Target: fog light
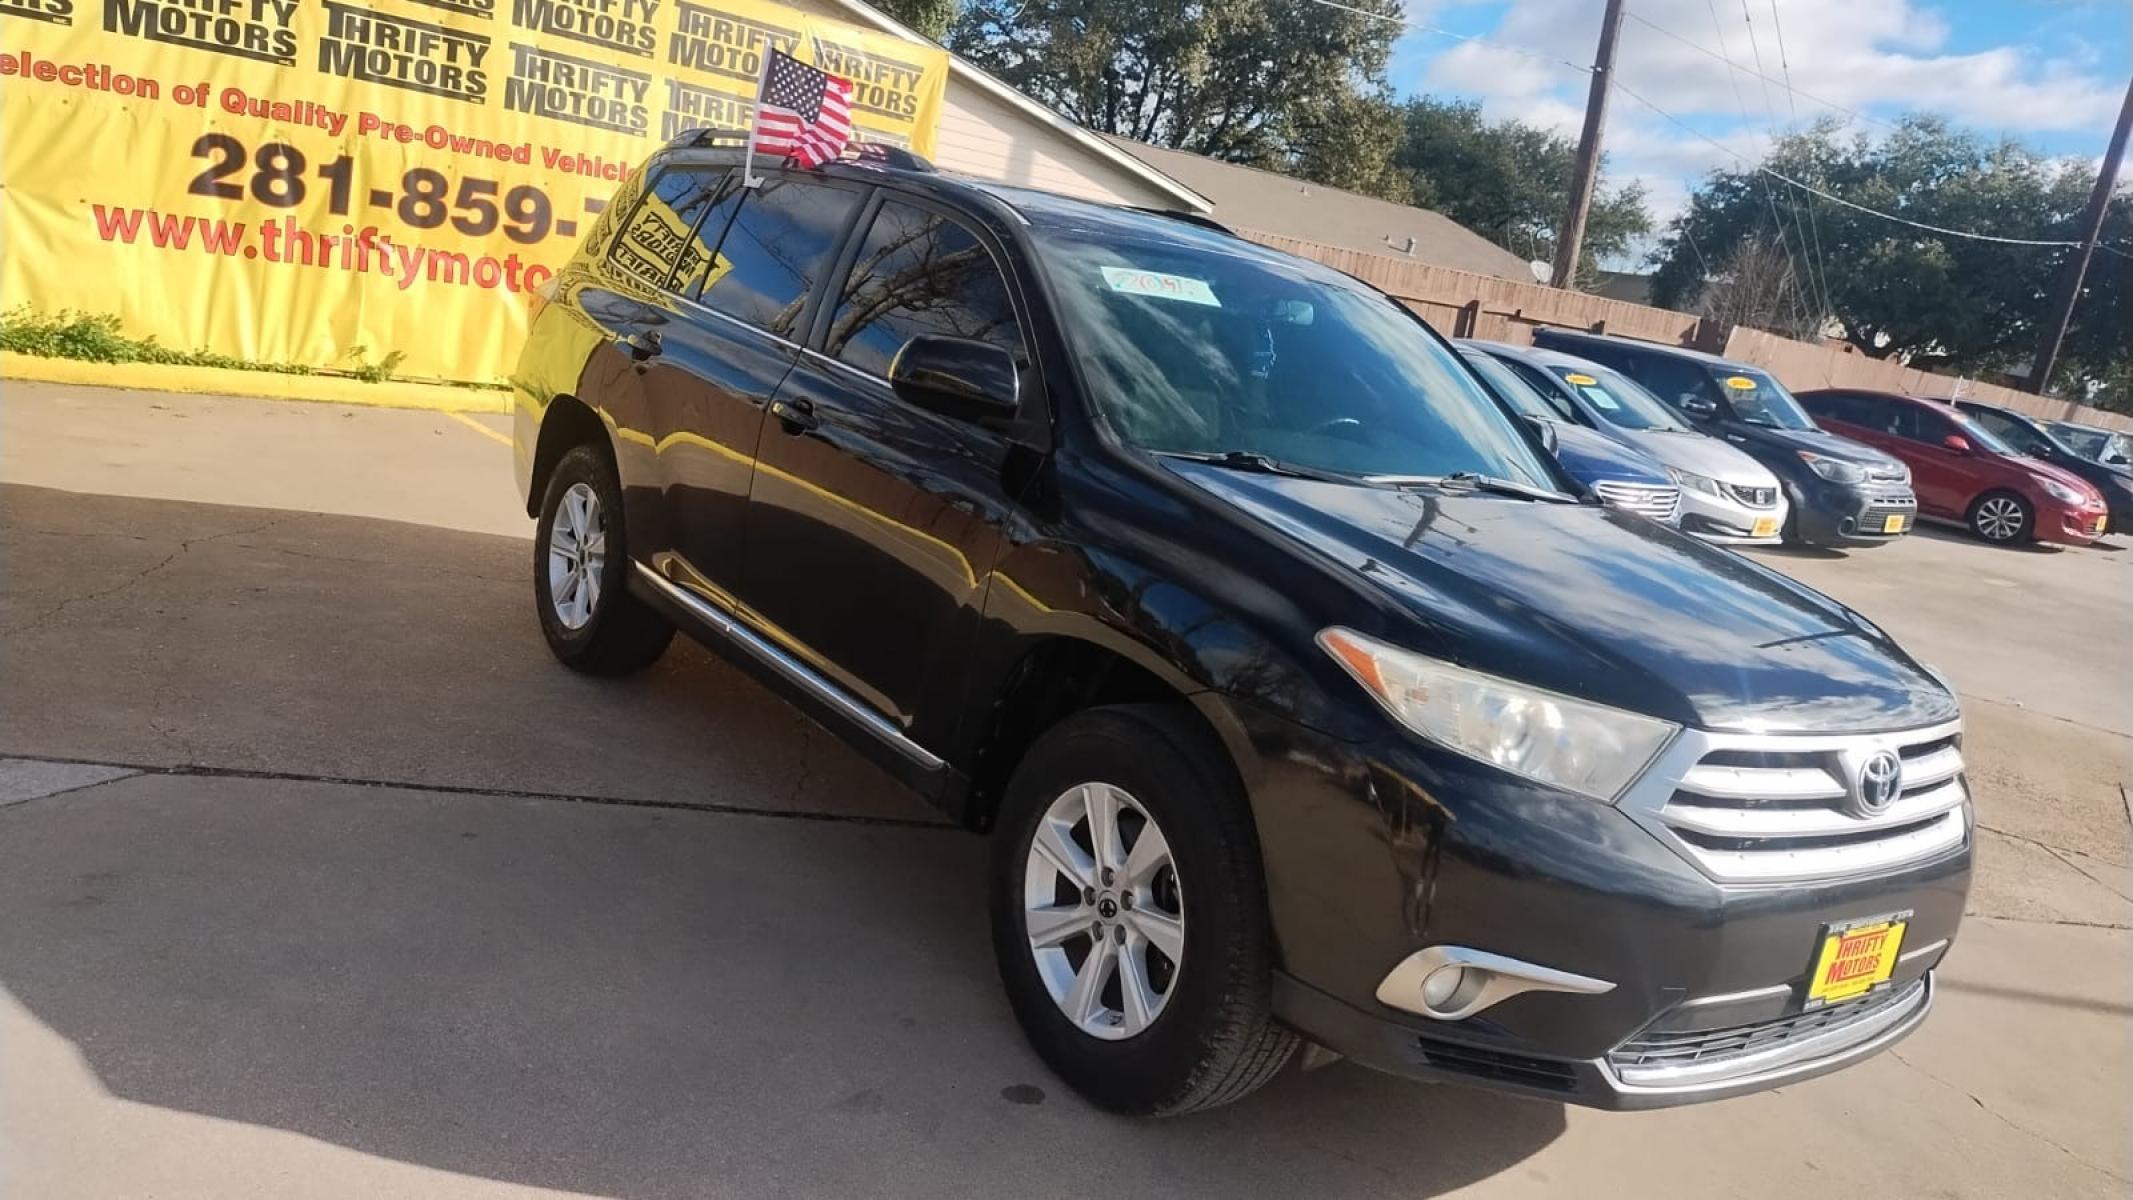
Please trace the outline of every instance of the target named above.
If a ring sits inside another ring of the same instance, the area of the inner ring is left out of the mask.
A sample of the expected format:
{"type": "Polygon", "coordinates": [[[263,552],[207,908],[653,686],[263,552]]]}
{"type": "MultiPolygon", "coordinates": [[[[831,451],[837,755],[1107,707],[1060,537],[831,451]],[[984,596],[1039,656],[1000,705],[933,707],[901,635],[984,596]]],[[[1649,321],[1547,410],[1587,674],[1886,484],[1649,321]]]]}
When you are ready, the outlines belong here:
{"type": "Polygon", "coordinates": [[[1431,973],[1423,982],[1421,992],[1423,1004],[1428,1009],[1441,1012],[1449,1009],[1453,998],[1465,983],[1468,972],[1465,968],[1454,965],[1447,965],[1431,973]]]}

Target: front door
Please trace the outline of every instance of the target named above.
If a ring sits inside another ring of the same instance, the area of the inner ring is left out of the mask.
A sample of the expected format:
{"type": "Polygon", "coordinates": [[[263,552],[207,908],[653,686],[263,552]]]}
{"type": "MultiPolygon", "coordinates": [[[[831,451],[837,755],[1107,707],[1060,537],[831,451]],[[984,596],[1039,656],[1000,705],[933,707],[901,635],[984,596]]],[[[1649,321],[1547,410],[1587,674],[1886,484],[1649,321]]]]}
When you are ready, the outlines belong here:
{"type": "MultiPolygon", "coordinates": [[[[1009,458],[1028,454],[1014,421],[996,427],[920,409],[896,395],[887,381],[890,363],[909,338],[927,334],[986,340],[1028,361],[1012,285],[994,245],[946,213],[885,191],[862,236],[843,258],[848,267],[806,353],[781,388],[764,432],[748,517],[746,603],[784,647],[926,745],[947,732],[913,728],[914,714],[952,710],[963,680],[954,657],[982,614],[983,589],[1015,501],[1009,458]]],[[[1024,365],[1024,414],[1042,413],[1024,365]]]]}

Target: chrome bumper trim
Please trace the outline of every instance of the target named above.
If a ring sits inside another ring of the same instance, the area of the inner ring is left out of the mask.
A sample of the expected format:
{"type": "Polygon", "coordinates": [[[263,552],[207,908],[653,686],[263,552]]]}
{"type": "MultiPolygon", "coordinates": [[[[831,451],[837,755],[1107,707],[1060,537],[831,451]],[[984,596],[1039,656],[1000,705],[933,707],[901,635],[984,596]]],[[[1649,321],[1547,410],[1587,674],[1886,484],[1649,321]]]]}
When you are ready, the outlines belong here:
{"type": "Polygon", "coordinates": [[[1705,1091],[1737,1091],[1773,1086],[1789,1078],[1832,1070],[1868,1057],[1905,1036],[1922,1022],[1932,1006],[1935,983],[1931,974],[1924,975],[1916,998],[1850,1024],[1732,1058],[1675,1067],[1619,1068],[1603,1058],[1598,1064],[1612,1085],[1625,1094],[1682,1095],[1705,1091]]]}
{"type": "Polygon", "coordinates": [[[1515,995],[1531,991],[1549,991],[1582,994],[1603,994],[1614,989],[1613,983],[1464,947],[1439,945],[1429,947],[1407,956],[1384,977],[1376,992],[1376,998],[1387,1006],[1441,1021],[1460,1021],[1515,995]],[[1486,982],[1470,990],[1465,984],[1451,998],[1454,1004],[1441,1010],[1430,1009],[1422,1000],[1422,984],[1433,972],[1448,966],[1486,973],[1486,982]]]}

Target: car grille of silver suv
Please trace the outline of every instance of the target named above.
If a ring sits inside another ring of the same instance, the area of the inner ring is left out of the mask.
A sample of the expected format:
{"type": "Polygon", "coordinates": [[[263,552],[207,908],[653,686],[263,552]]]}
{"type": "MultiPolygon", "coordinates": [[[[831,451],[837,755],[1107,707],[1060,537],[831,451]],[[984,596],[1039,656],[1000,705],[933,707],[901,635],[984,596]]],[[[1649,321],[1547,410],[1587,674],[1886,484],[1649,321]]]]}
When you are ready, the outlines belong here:
{"type": "Polygon", "coordinates": [[[1603,501],[1611,506],[1628,510],[1660,522],[1671,522],[1679,518],[1680,506],[1680,492],[1678,487],[1667,485],[1648,485],[1608,479],[1595,485],[1594,490],[1603,501]]]}
{"type": "Polygon", "coordinates": [[[1763,883],[1875,873],[1933,857],[1964,844],[1969,825],[1959,723],[1901,734],[1830,736],[1735,735],[1685,731],[1624,799],[1625,807],[1714,880],[1729,883],[1763,883]]]}

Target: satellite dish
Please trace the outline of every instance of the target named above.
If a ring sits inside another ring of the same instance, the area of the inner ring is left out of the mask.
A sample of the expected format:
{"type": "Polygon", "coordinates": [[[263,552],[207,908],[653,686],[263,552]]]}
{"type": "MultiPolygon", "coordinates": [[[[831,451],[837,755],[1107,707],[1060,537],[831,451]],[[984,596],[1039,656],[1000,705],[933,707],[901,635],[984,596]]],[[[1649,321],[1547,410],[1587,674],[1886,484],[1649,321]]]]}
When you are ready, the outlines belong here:
{"type": "Polygon", "coordinates": [[[1528,265],[1536,281],[1542,284],[1546,284],[1552,282],[1553,270],[1552,263],[1538,259],[1529,261],[1528,265]]]}

